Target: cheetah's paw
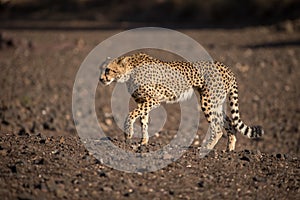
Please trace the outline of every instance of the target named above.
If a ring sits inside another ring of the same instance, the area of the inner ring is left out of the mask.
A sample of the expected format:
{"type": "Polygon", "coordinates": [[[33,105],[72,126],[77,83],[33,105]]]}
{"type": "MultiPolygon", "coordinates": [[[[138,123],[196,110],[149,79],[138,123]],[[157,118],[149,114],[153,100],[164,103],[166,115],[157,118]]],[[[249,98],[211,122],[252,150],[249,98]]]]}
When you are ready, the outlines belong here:
{"type": "Polygon", "coordinates": [[[149,140],[149,138],[142,138],[141,145],[147,145],[149,140]]]}

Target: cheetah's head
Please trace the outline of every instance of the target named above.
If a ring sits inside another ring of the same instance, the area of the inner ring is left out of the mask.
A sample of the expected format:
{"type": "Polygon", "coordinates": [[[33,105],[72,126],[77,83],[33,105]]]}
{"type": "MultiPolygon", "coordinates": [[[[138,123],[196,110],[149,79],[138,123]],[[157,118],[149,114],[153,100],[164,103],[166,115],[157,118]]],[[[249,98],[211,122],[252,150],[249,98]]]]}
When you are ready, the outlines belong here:
{"type": "Polygon", "coordinates": [[[128,64],[128,62],[130,58],[129,56],[125,56],[123,57],[117,58],[111,61],[107,64],[104,64],[104,66],[102,66],[101,72],[100,79],[99,79],[103,84],[108,85],[112,82],[114,81],[119,82],[126,82],[129,78],[130,69],[131,69],[128,64]]]}

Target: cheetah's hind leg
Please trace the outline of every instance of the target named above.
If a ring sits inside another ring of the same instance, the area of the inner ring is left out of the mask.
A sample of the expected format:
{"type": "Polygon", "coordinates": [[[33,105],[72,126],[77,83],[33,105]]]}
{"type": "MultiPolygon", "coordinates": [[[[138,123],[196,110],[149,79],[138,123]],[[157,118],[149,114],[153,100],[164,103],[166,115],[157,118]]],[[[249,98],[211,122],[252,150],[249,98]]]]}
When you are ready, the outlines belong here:
{"type": "MultiPolygon", "coordinates": [[[[202,144],[201,145],[199,155],[200,153],[200,158],[202,158],[210,152],[214,147],[222,136],[223,135],[222,128],[222,124],[218,122],[211,122],[213,123],[210,123],[208,130],[206,134],[206,136],[202,144]]],[[[214,118],[214,121],[215,121],[216,118],[214,118]]]]}
{"type": "Polygon", "coordinates": [[[227,147],[226,151],[233,151],[235,149],[236,139],[236,132],[237,132],[235,128],[234,128],[232,124],[232,120],[227,116],[225,112],[223,113],[224,119],[224,129],[226,130],[228,138],[227,147]]]}
{"type": "Polygon", "coordinates": [[[214,147],[222,136],[223,134],[222,130],[224,123],[223,119],[223,115],[222,111],[223,105],[221,104],[219,105],[218,105],[216,109],[214,109],[211,113],[211,115],[206,115],[209,123],[209,127],[204,140],[200,148],[200,158],[202,158],[210,152],[214,147]]]}
{"type": "MultiPolygon", "coordinates": [[[[200,158],[202,158],[210,152],[214,147],[222,136],[223,134],[222,129],[224,124],[223,109],[223,105],[226,97],[223,95],[219,96],[215,96],[213,92],[209,92],[208,88],[204,88],[200,93],[201,108],[209,124],[209,127],[204,140],[201,145],[199,155],[200,153],[200,158]]],[[[222,87],[222,85],[219,86],[222,87]]]]}

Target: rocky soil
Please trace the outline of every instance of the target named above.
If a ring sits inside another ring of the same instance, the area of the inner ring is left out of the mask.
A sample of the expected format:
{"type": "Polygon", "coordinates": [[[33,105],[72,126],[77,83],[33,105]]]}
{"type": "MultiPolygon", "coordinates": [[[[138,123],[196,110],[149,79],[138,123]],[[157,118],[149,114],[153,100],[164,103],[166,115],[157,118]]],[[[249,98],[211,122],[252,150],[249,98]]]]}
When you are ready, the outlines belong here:
{"type": "MultiPolygon", "coordinates": [[[[276,26],[240,29],[208,29],[200,30],[188,29],[180,30],[202,44],[212,57],[229,65],[236,75],[239,83],[240,111],[243,119],[248,125],[261,124],[266,132],[263,138],[256,140],[250,140],[239,135],[235,152],[225,152],[227,137],[221,138],[215,149],[204,158],[200,160],[198,149],[206,132],[207,125],[201,113],[198,135],[181,158],[160,170],[152,172],[127,173],[108,167],[89,153],[78,136],[74,125],[72,111],[72,90],[77,71],[86,56],[97,44],[122,30],[38,30],[19,30],[5,29],[1,31],[0,44],[0,161],[0,199],[216,199],[300,199],[300,193],[300,147],[300,136],[299,132],[300,108],[299,104],[300,92],[299,84],[300,44],[299,29],[281,29],[276,26]]],[[[107,87],[99,84],[96,93],[96,110],[100,126],[113,143],[132,152],[147,152],[160,148],[168,143],[176,133],[176,125],[180,119],[177,105],[165,106],[168,118],[162,130],[150,138],[150,146],[143,148],[134,148],[138,140],[134,139],[131,144],[125,144],[123,134],[114,121],[111,114],[110,102],[113,86],[107,87]]]]}

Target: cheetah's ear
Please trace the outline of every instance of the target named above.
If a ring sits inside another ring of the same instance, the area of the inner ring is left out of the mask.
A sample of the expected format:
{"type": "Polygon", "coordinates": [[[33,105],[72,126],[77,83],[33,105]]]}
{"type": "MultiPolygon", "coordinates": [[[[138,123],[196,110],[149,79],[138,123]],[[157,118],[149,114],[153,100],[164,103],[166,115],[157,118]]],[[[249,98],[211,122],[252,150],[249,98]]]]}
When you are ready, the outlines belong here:
{"type": "Polygon", "coordinates": [[[128,65],[129,57],[127,56],[125,56],[122,60],[121,62],[124,67],[126,67],[128,65]]]}

